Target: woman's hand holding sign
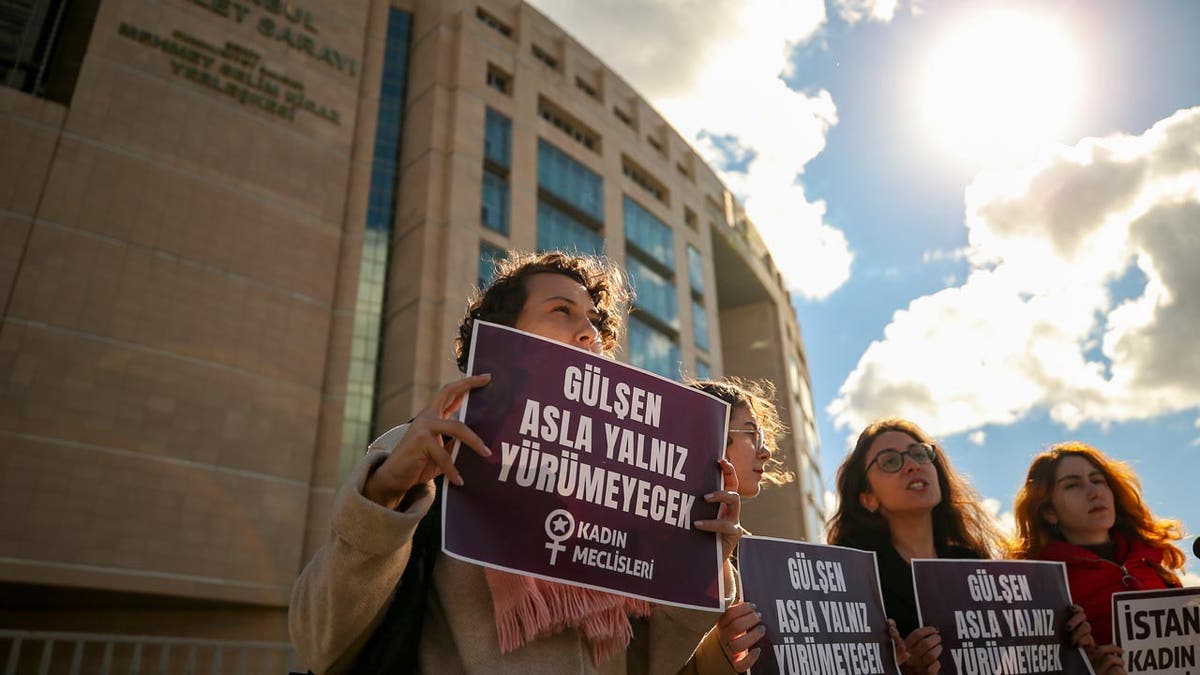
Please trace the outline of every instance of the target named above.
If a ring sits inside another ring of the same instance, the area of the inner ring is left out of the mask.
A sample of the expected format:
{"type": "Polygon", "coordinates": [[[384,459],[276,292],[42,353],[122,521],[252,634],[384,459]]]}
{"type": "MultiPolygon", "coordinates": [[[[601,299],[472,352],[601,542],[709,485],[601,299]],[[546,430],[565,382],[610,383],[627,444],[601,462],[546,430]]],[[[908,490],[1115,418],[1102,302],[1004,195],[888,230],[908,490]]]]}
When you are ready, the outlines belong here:
{"type": "Polygon", "coordinates": [[[1113,645],[1101,647],[1097,645],[1095,640],[1091,633],[1091,628],[1083,608],[1076,604],[1069,606],[1069,613],[1065,625],[1066,630],[1070,636],[1072,646],[1082,648],[1086,654],[1095,672],[1099,675],[1126,675],[1121,648],[1113,645]]]}
{"type": "Polygon", "coordinates": [[[939,656],[942,652],[942,639],[936,627],[924,626],[917,629],[910,633],[904,642],[908,656],[901,666],[901,671],[906,675],[933,675],[940,670],[939,656]]]}
{"type": "MultiPolygon", "coordinates": [[[[738,479],[733,465],[727,459],[719,459],[718,463],[722,470],[723,490],[706,494],[704,499],[710,503],[721,503],[716,520],[699,520],[692,523],[696,529],[717,533],[720,537],[723,559],[728,562],[743,533],[740,523],[740,497],[738,493],[738,479]]],[[[727,580],[731,581],[731,575],[727,575],[727,580]]]]}
{"type": "Polygon", "coordinates": [[[461,379],[447,385],[437,392],[430,404],[417,415],[389,457],[370,474],[364,487],[364,496],[390,509],[395,509],[413,487],[421,485],[444,473],[453,484],[462,486],[462,479],[451,458],[451,450],[456,439],[483,457],[489,457],[491,453],[479,436],[463,423],[450,418],[461,406],[465,395],[471,390],[486,385],[491,377],[488,373],[461,379]]]}
{"type": "Polygon", "coordinates": [[[1114,645],[1099,646],[1088,653],[1092,666],[1097,675],[1127,675],[1123,659],[1123,651],[1121,647],[1114,645]]]}
{"type": "Polygon", "coordinates": [[[734,670],[739,673],[743,673],[753,666],[762,651],[758,648],[752,648],[765,634],[766,628],[761,621],[761,616],[753,603],[739,602],[732,605],[723,612],[716,625],[721,648],[734,670]]]}

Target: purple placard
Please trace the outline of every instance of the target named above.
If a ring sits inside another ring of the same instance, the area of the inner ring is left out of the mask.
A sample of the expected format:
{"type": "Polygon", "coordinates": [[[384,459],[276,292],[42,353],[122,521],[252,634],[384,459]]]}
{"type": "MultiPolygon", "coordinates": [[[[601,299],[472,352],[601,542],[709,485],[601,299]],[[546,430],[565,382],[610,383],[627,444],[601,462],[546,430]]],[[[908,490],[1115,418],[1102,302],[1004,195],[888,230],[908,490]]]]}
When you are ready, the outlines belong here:
{"type": "Polygon", "coordinates": [[[456,453],[455,461],[466,485],[460,489],[447,482],[443,507],[443,550],[454,557],[499,569],[678,606],[720,611],[725,596],[719,542],[715,534],[692,529],[695,520],[716,518],[718,506],[704,501],[704,494],[720,489],[719,457],[723,456],[729,405],[716,398],[642,370],[564,344],[491,323],[475,321],[468,373],[492,373],[490,385],[471,392],[462,417],[494,453],[488,460],[469,450],[456,453]]]}
{"type": "Polygon", "coordinates": [[[1134,591],[1114,593],[1112,597],[1114,643],[1123,649],[1126,672],[1130,675],[1141,673],[1153,673],[1157,675],[1200,675],[1200,588],[1189,587],[1164,590],[1134,591]]]}
{"type": "Polygon", "coordinates": [[[950,675],[973,673],[1061,673],[1071,675],[1095,675],[1082,649],[1072,647],[1064,627],[1071,603],[1064,564],[1060,562],[922,559],[913,559],[912,567],[920,624],[938,628],[942,639],[941,672],[950,675]]]}
{"type": "Polygon", "coordinates": [[[860,675],[899,675],[894,649],[887,626],[874,553],[840,547],[763,537],[743,537],[737,552],[744,599],[757,605],[768,631],[756,645],[763,650],[751,672],[791,675],[826,672],[853,673],[860,675]]]}

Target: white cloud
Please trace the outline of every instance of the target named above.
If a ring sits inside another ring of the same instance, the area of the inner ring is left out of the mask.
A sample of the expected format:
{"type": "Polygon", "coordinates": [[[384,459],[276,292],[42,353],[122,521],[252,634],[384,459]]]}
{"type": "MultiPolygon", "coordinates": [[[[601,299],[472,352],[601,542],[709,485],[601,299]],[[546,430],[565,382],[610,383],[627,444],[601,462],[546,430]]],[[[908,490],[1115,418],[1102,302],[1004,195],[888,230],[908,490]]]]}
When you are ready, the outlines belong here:
{"type": "Polygon", "coordinates": [[[1016,531],[1015,517],[1013,511],[1001,511],[1001,502],[994,498],[984,498],[981,505],[984,510],[1002,534],[1007,537],[1011,537],[1015,535],[1016,531]]]}
{"type": "Polygon", "coordinates": [[[836,8],[839,16],[849,24],[853,24],[864,19],[883,22],[890,22],[894,17],[899,5],[899,0],[834,0],[833,4],[836,8]]]}
{"type": "Polygon", "coordinates": [[[924,251],[922,255],[922,262],[927,263],[931,262],[952,261],[957,261],[966,259],[970,251],[965,248],[948,250],[944,249],[937,249],[924,251]]]}
{"type": "Polygon", "coordinates": [[[967,435],[968,441],[977,446],[982,446],[986,441],[986,433],[981,430],[976,430],[967,435]]]}
{"type": "Polygon", "coordinates": [[[1117,135],[1061,148],[1032,167],[978,177],[966,190],[970,272],[962,285],[916,299],[893,316],[882,337],[868,347],[828,408],[837,426],[855,430],[881,415],[902,415],[915,419],[935,434],[950,435],[992,424],[1010,424],[1039,408],[1070,429],[1084,422],[1107,423],[1140,419],[1200,407],[1200,353],[1194,349],[1194,336],[1200,328],[1200,279],[1200,183],[1200,107],[1175,113],[1139,136],[1117,135]],[[1111,288],[1135,266],[1147,280],[1145,289],[1111,288]]]}
{"type": "Polygon", "coordinates": [[[608,0],[583,3],[570,0],[533,0],[535,5],[630,82],[714,167],[724,157],[710,137],[734,136],[741,147],[755,154],[745,173],[726,172],[722,177],[733,192],[745,197],[745,208],[767,243],[791,290],[811,299],[825,298],[848,279],[853,256],[843,232],[825,223],[825,203],[810,200],[797,180],[805,165],[824,149],[826,133],[837,123],[837,109],[829,92],[802,93],[788,88],[778,75],[786,71],[791,45],[809,40],[825,22],[824,3],[820,0],[656,0],[608,0]]]}

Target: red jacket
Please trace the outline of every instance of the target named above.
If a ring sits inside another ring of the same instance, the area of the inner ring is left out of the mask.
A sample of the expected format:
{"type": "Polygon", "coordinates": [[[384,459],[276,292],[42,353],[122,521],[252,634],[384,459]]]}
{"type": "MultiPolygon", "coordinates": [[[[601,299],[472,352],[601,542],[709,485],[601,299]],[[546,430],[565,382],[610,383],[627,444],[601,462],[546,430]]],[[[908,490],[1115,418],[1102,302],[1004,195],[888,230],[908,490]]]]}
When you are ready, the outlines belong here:
{"type": "Polygon", "coordinates": [[[1051,541],[1036,559],[1065,562],[1072,600],[1084,609],[1097,645],[1106,645],[1113,643],[1112,622],[1112,593],[1135,590],[1165,589],[1169,587],[1159,572],[1162,568],[1163,550],[1151,546],[1140,538],[1128,539],[1114,531],[1112,535],[1116,545],[1115,562],[1104,559],[1084,548],[1062,541],[1051,541]]]}

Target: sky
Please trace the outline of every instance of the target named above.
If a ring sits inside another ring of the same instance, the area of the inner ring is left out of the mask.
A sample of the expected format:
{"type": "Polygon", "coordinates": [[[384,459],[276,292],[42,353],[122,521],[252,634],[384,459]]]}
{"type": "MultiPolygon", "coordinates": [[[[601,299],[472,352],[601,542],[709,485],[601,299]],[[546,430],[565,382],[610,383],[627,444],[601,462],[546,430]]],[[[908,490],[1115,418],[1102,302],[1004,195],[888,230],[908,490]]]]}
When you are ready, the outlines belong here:
{"type": "Polygon", "coordinates": [[[884,415],[908,416],[936,436],[1002,522],[1010,521],[1013,498],[1033,455],[1056,441],[1083,440],[1134,466],[1154,514],[1183,520],[1192,575],[1200,572],[1190,546],[1200,527],[1200,357],[1194,338],[1200,327],[1200,184],[1200,44],[1190,35],[1200,22],[1200,2],[1179,1],[965,2],[871,0],[532,0],[536,6],[624,77],[716,168],[759,228],[788,284],[803,332],[822,446],[823,479],[828,490],[846,450],[866,423],[884,415]]]}

